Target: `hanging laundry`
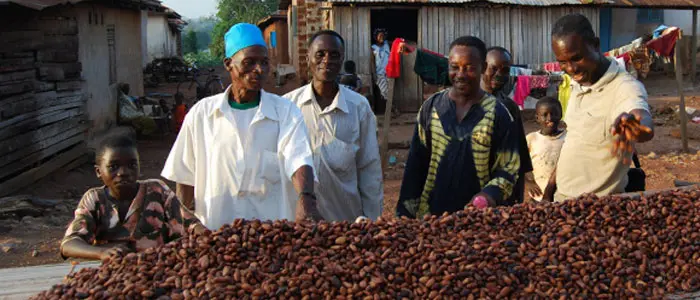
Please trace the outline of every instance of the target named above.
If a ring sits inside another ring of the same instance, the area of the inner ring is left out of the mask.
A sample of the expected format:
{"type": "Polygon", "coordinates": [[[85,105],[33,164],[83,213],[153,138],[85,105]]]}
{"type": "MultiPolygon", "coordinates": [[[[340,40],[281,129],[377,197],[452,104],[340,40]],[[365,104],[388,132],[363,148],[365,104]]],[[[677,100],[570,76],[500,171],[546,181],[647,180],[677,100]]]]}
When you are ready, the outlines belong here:
{"type": "Polygon", "coordinates": [[[653,50],[662,56],[667,57],[672,57],[674,53],[674,48],[679,37],[680,33],[680,29],[673,27],[667,29],[663,35],[648,42],[646,45],[648,48],[653,50]]]}
{"type": "Polygon", "coordinates": [[[417,49],[414,68],[414,72],[420,76],[425,83],[444,86],[450,85],[448,74],[448,59],[441,55],[431,51],[422,49],[417,49]]]}
{"type": "Polygon", "coordinates": [[[643,38],[639,38],[626,45],[611,50],[605,53],[606,55],[616,57],[618,56],[634,50],[638,48],[643,46],[643,38]]]}
{"type": "Polygon", "coordinates": [[[514,76],[527,75],[532,75],[533,70],[531,69],[521,67],[511,66],[510,71],[510,76],[514,76]]]}
{"type": "Polygon", "coordinates": [[[532,78],[530,80],[530,87],[531,89],[535,89],[539,88],[544,89],[548,88],[549,84],[549,76],[547,75],[534,75],[528,77],[532,78]]]}
{"type": "Polygon", "coordinates": [[[550,63],[546,63],[542,66],[545,71],[554,72],[560,72],[562,71],[559,63],[557,62],[548,62],[550,63]]]}
{"type": "Polygon", "coordinates": [[[386,67],[386,74],[387,78],[399,78],[401,73],[401,45],[405,40],[401,38],[396,38],[392,44],[388,63],[386,67]]]}
{"type": "Polygon", "coordinates": [[[559,86],[558,89],[558,99],[561,104],[562,108],[562,116],[565,116],[565,114],[569,99],[571,92],[571,78],[569,75],[565,74],[563,75],[562,76],[562,81],[559,86]]]}
{"type": "Polygon", "coordinates": [[[653,32],[653,38],[655,39],[663,35],[663,31],[664,31],[669,28],[668,26],[661,24],[663,25],[659,25],[653,32]]]}
{"type": "Polygon", "coordinates": [[[531,76],[518,76],[513,97],[513,101],[520,107],[523,107],[525,100],[530,93],[530,84],[531,76]]]}

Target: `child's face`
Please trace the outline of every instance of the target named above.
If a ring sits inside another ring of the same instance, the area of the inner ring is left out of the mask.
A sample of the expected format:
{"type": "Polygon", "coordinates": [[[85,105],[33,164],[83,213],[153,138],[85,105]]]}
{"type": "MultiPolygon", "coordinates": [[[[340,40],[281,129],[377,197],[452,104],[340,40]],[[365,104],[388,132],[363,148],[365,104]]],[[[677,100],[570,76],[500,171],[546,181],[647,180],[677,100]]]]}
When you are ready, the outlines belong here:
{"type": "Polygon", "coordinates": [[[99,164],[95,166],[97,175],[110,190],[111,192],[119,194],[130,191],[135,191],[138,187],[137,181],[140,176],[140,165],[138,153],[135,148],[107,148],[99,161],[99,164]]]}
{"type": "Polygon", "coordinates": [[[536,120],[541,129],[540,132],[545,135],[551,135],[557,132],[562,116],[562,114],[559,108],[550,104],[545,104],[537,106],[536,111],[536,120]]]}

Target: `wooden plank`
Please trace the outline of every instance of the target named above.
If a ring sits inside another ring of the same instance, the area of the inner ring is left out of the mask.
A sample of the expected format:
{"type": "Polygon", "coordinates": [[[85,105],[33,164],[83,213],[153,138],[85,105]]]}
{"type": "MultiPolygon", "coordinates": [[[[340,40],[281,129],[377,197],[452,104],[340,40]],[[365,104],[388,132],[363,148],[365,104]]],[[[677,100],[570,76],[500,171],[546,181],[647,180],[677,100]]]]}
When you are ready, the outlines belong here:
{"type": "Polygon", "coordinates": [[[7,73],[0,74],[0,83],[4,84],[8,82],[19,81],[24,81],[29,79],[33,79],[36,76],[36,72],[33,70],[27,70],[23,71],[19,71],[7,73]]]}
{"type": "Polygon", "coordinates": [[[696,81],[697,63],[697,9],[692,9],[692,20],[691,55],[691,86],[695,86],[696,81]]]}
{"type": "MultiPolygon", "coordinates": [[[[455,7],[446,7],[444,12],[445,14],[443,17],[444,23],[443,30],[445,33],[445,40],[446,48],[449,48],[450,43],[455,40],[455,7]]],[[[447,52],[442,52],[445,53],[447,52]]]]}
{"type": "Polygon", "coordinates": [[[4,156],[9,153],[22,150],[22,148],[41,141],[53,136],[59,135],[59,134],[77,126],[81,120],[78,118],[72,118],[57,123],[51,124],[33,131],[22,134],[13,139],[0,141],[0,155],[4,156]]]}
{"type": "MultiPolygon", "coordinates": [[[[62,110],[69,109],[82,106],[82,103],[67,103],[69,104],[54,105],[32,112],[20,115],[10,119],[0,122],[0,131],[3,129],[12,126],[20,126],[25,122],[34,122],[33,119],[42,115],[62,110]]],[[[0,132],[0,137],[3,134],[0,132]]]]}
{"type": "Polygon", "coordinates": [[[682,146],[682,151],[687,153],[689,150],[688,146],[687,123],[688,123],[685,102],[683,87],[682,64],[679,62],[681,49],[680,46],[680,41],[682,37],[682,33],[679,29],[679,37],[677,41],[675,46],[674,57],[675,71],[677,83],[677,88],[680,99],[679,116],[680,114],[680,126],[682,146]]]}
{"type": "Polygon", "coordinates": [[[61,107],[66,107],[68,110],[57,110],[52,107],[47,108],[49,111],[42,114],[30,113],[33,116],[8,128],[0,130],[0,141],[10,137],[21,134],[25,132],[39,128],[43,126],[69,118],[78,116],[84,113],[83,109],[70,104],[66,105],[61,105],[61,107]]]}
{"type": "Polygon", "coordinates": [[[18,31],[0,32],[0,41],[4,41],[0,45],[0,52],[17,52],[29,50],[33,50],[42,46],[44,42],[44,36],[41,31],[18,31]]]}
{"type": "Polygon", "coordinates": [[[57,91],[79,90],[81,90],[82,86],[82,81],[65,81],[61,82],[57,82],[56,87],[57,91]]]}
{"type": "MultiPolygon", "coordinates": [[[[360,22],[358,25],[358,36],[360,48],[359,55],[359,64],[361,73],[370,75],[371,71],[370,72],[371,65],[371,57],[372,53],[371,48],[371,42],[369,38],[372,36],[371,27],[371,10],[368,8],[360,8],[361,18],[360,22]]],[[[355,64],[358,64],[357,60],[355,64]]]]}
{"type": "MultiPolygon", "coordinates": [[[[27,267],[0,269],[0,298],[5,299],[26,299],[52,287],[53,285],[61,283],[66,275],[68,275],[72,267],[70,261],[65,263],[27,267]]],[[[98,261],[85,261],[75,266],[74,273],[84,268],[96,268],[102,264],[98,261]]]]}
{"type": "Polygon", "coordinates": [[[36,67],[33,56],[28,58],[10,58],[0,59],[0,73],[8,72],[12,72],[26,70],[30,70],[36,67]]]}
{"type": "Polygon", "coordinates": [[[388,146],[389,134],[391,123],[392,108],[394,95],[394,83],[395,83],[393,78],[388,78],[388,87],[389,87],[387,103],[386,104],[384,116],[384,120],[381,144],[380,153],[381,160],[383,173],[387,171],[388,161],[388,146]]]}
{"type": "Polygon", "coordinates": [[[42,62],[58,62],[62,63],[67,62],[77,62],[79,58],[78,57],[78,52],[74,51],[70,51],[62,49],[45,49],[37,51],[37,61],[42,62]]]}
{"type": "Polygon", "coordinates": [[[9,164],[0,168],[0,181],[10,175],[15,174],[25,169],[27,169],[38,162],[51,156],[63,150],[85,141],[85,135],[80,133],[62,141],[49,147],[33,153],[28,153],[19,160],[9,164]]]}
{"type": "Polygon", "coordinates": [[[78,28],[77,21],[72,19],[62,18],[54,18],[52,19],[40,19],[36,21],[39,30],[40,30],[46,35],[78,35],[78,28]]]}
{"type": "Polygon", "coordinates": [[[17,151],[4,155],[0,156],[0,167],[4,166],[12,162],[20,159],[26,155],[26,153],[32,153],[44,149],[61,141],[69,138],[78,134],[84,134],[86,129],[89,127],[87,124],[81,124],[77,126],[66,130],[57,135],[49,137],[41,141],[26,147],[21,151],[17,151]]]}
{"type": "Polygon", "coordinates": [[[39,93],[44,92],[49,92],[55,90],[56,86],[56,83],[54,82],[39,81],[35,81],[35,92],[39,93]]]}
{"type": "Polygon", "coordinates": [[[46,176],[80,158],[85,159],[87,151],[85,145],[86,144],[80,144],[63,153],[60,154],[41,165],[9,180],[0,183],[0,196],[4,196],[9,195],[29,185],[46,176]]]}
{"type": "Polygon", "coordinates": [[[15,82],[3,85],[0,85],[0,97],[30,92],[34,90],[34,81],[23,81],[21,82],[15,82]]]}
{"type": "Polygon", "coordinates": [[[44,93],[38,93],[32,98],[27,99],[20,102],[16,102],[0,107],[0,115],[4,120],[15,116],[34,111],[47,107],[68,104],[75,104],[71,107],[76,107],[82,105],[84,101],[83,96],[74,96],[58,97],[55,92],[48,92],[44,93]]]}

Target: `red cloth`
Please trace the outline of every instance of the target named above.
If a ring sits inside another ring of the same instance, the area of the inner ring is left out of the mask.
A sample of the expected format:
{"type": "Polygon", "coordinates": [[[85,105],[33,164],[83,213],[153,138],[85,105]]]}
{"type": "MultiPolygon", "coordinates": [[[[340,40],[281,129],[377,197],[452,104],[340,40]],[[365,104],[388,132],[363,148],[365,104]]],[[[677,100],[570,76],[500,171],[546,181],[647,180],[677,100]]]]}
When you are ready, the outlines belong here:
{"type": "Polygon", "coordinates": [[[514,94],[513,100],[521,109],[524,105],[524,101],[530,93],[530,84],[531,76],[518,76],[514,94]]]}
{"type": "Polygon", "coordinates": [[[401,38],[396,38],[392,43],[390,55],[388,63],[386,67],[386,74],[387,78],[399,78],[401,71],[401,53],[400,44],[405,40],[401,38]]]}
{"type": "Polygon", "coordinates": [[[670,57],[674,55],[674,48],[679,37],[679,29],[675,28],[669,32],[657,38],[647,42],[646,46],[656,52],[661,56],[670,57]]]}
{"type": "Polygon", "coordinates": [[[180,104],[174,108],[174,116],[176,128],[176,132],[179,132],[184,122],[184,119],[186,115],[187,111],[186,105],[184,104],[180,104]]]}
{"type": "Polygon", "coordinates": [[[557,62],[551,62],[543,64],[543,67],[545,71],[554,72],[560,72],[561,70],[560,64],[557,62]]]}

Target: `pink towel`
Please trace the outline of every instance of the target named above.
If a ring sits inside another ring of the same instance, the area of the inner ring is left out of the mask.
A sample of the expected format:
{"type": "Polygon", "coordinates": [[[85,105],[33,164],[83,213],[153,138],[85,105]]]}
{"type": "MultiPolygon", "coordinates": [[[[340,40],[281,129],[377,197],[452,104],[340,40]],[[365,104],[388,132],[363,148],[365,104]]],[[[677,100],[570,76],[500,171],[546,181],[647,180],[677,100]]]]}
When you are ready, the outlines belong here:
{"type": "Polygon", "coordinates": [[[543,67],[545,71],[554,72],[560,72],[561,70],[560,64],[557,62],[551,62],[543,64],[543,67]]]}
{"type": "Polygon", "coordinates": [[[518,76],[513,98],[513,100],[521,109],[524,105],[524,101],[530,93],[530,82],[531,76],[518,76]]]}
{"type": "Polygon", "coordinates": [[[548,88],[549,82],[549,76],[545,75],[532,75],[530,81],[530,88],[548,88]]]}

